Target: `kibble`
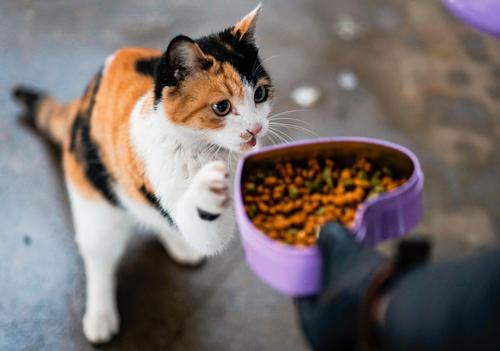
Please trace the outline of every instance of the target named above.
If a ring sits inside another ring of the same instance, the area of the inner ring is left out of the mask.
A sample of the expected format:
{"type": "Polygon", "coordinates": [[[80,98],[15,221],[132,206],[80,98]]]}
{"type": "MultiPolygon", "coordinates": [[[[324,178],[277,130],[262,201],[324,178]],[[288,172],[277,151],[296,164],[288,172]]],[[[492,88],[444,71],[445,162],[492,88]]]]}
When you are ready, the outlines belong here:
{"type": "Polygon", "coordinates": [[[360,158],[350,166],[338,165],[333,158],[310,158],[306,160],[279,160],[271,170],[262,167],[251,170],[244,178],[242,187],[244,204],[246,212],[256,227],[272,239],[299,247],[306,247],[315,244],[322,225],[329,221],[338,221],[348,227],[352,227],[358,206],[364,201],[378,196],[383,192],[392,191],[404,183],[407,179],[395,177],[393,171],[387,167],[380,167],[366,158],[360,158]]]}

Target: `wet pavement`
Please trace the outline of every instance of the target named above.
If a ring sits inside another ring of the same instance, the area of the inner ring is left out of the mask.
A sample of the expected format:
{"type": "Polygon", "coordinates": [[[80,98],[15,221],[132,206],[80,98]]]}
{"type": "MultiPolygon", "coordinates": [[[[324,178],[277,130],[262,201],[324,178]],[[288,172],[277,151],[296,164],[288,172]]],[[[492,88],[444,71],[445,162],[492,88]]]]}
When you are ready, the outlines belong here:
{"type": "MultiPolygon", "coordinates": [[[[274,292],[258,281],[246,266],[237,240],[226,252],[198,269],[181,268],[172,262],[151,234],[140,235],[131,243],[119,271],[118,300],[122,318],[121,333],[111,344],[94,348],[86,342],[81,331],[84,295],[83,268],[73,240],[71,219],[56,152],[16,121],[18,110],[9,97],[9,89],[19,81],[46,89],[62,101],[80,94],[88,80],[109,53],[122,46],[166,47],[169,39],[179,33],[195,36],[230,25],[256,4],[246,1],[184,2],[178,0],[106,1],[57,1],[45,2],[6,0],[0,4],[0,258],[0,350],[301,350],[308,349],[299,332],[292,300],[274,292]]],[[[500,148],[500,46],[494,41],[460,24],[434,1],[344,0],[310,2],[277,0],[265,2],[258,30],[261,53],[278,89],[274,113],[300,108],[289,96],[299,85],[315,86],[322,94],[314,108],[289,116],[307,121],[309,129],[321,136],[356,135],[384,138],[406,145],[418,154],[425,172],[425,218],[413,235],[427,234],[435,241],[435,259],[457,257],[497,244],[500,238],[500,158],[496,151],[500,148]]],[[[293,129],[285,131],[291,138],[300,139],[309,135],[293,129]]],[[[384,244],[380,249],[390,252],[391,244],[384,244]]]]}

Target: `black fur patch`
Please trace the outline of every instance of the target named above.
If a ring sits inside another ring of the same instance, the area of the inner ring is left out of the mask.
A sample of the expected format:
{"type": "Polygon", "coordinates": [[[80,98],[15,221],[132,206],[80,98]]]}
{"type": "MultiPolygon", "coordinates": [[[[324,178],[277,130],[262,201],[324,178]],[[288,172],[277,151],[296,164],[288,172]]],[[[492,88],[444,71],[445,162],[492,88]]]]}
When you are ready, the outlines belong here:
{"type": "Polygon", "coordinates": [[[203,220],[209,221],[213,221],[217,219],[220,215],[221,214],[214,214],[203,210],[199,208],[197,208],[197,210],[199,217],[203,220]]]}
{"type": "Polygon", "coordinates": [[[213,56],[217,61],[230,63],[238,72],[242,78],[253,85],[261,78],[265,77],[270,80],[269,75],[261,65],[258,55],[258,49],[252,41],[244,38],[240,40],[231,33],[231,29],[227,29],[219,33],[197,39],[196,42],[200,47],[204,53],[213,56]]]}
{"type": "MultiPolygon", "coordinates": [[[[243,79],[253,85],[261,78],[266,78],[271,81],[270,77],[262,65],[258,55],[258,49],[254,43],[252,38],[244,36],[241,40],[231,33],[231,28],[218,33],[200,38],[195,41],[204,53],[213,56],[218,62],[228,62],[233,66],[243,79]]],[[[167,86],[173,87],[180,83],[175,79],[176,67],[170,67],[168,60],[168,49],[161,57],[157,63],[155,77],[155,105],[159,102],[162,96],[163,88],[167,86]]],[[[206,70],[211,67],[212,63],[207,60],[201,63],[201,67],[206,70]]],[[[177,40],[192,40],[184,36],[180,36],[173,39],[171,43],[177,40]]]]}
{"type": "Polygon", "coordinates": [[[18,86],[13,89],[12,94],[15,99],[22,103],[25,107],[25,116],[30,123],[34,123],[36,116],[36,111],[39,100],[40,102],[46,96],[44,92],[38,90],[33,88],[22,86],[18,86]]]}
{"type": "Polygon", "coordinates": [[[87,109],[79,111],[72,125],[71,134],[70,150],[75,156],[79,163],[83,168],[87,179],[112,205],[119,206],[118,199],[112,188],[113,179],[103,162],[100,155],[99,146],[91,137],[90,133],[92,112],[95,104],[95,97],[99,89],[100,82],[102,75],[102,71],[100,71],[94,79],[94,84],[91,90],[90,85],[84,95],[90,99],[87,109]]]}
{"type": "Polygon", "coordinates": [[[171,226],[175,226],[175,223],[173,219],[167,210],[162,207],[159,201],[159,200],[154,193],[150,192],[146,189],[144,185],[140,187],[140,191],[149,203],[156,209],[157,209],[160,213],[167,221],[171,226]]]}
{"type": "Polygon", "coordinates": [[[156,66],[155,76],[154,97],[155,95],[154,104],[155,106],[161,100],[163,88],[167,86],[174,86],[178,83],[173,79],[173,74],[172,70],[169,66],[167,56],[167,52],[165,52],[160,58],[156,66]]]}
{"type": "Polygon", "coordinates": [[[154,78],[156,69],[156,67],[160,59],[160,56],[156,56],[150,58],[138,60],[135,64],[135,70],[140,74],[154,78]]]}
{"type": "MultiPolygon", "coordinates": [[[[179,82],[183,80],[185,76],[189,74],[189,71],[194,68],[189,67],[191,63],[186,61],[185,55],[189,55],[184,52],[183,47],[192,43],[196,43],[190,38],[183,35],[179,35],[174,38],[170,42],[167,49],[161,57],[160,61],[156,67],[155,78],[155,107],[161,98],[163,89],[163,88],[167,86],[171,87],[178,86],[179,82]]],[[[199,62],[202,67],[206,67],[207,64],[203,62],[199,62]]]]}

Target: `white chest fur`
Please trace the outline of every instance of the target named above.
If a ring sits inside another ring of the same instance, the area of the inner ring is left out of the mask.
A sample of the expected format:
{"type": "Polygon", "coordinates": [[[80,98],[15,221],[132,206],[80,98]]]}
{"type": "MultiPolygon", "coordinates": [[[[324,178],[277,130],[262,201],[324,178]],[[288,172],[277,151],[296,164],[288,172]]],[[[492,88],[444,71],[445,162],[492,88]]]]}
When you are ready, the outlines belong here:
{"type": "MultiPolygon", "coordinates": [[[[145,175],[150,183],[154,192],[163,208],[171,213],[175,205],[187,188],[195,174],[203,165],[212,160],[224,158],[225,152],[207,152],[208,144],[199,142],[193,142],[189,136],[189,132],[183,130],[169,122],[165,116],[158,112],[150,111],[146,113],[141,113],[143,105],[147,96],[143,96],[135,106],[130,119],[130,128],[131,142],[138,157],[143,163],[145,175]]],[[[146,205],[138,203],[126,196],[125,191],[116,190],[127,209],[143,224],[159,230],[165,229],[167,222],[156,209],[146,205]]],[[[163,111],[160,104],[157,111],[163,111]]]]}

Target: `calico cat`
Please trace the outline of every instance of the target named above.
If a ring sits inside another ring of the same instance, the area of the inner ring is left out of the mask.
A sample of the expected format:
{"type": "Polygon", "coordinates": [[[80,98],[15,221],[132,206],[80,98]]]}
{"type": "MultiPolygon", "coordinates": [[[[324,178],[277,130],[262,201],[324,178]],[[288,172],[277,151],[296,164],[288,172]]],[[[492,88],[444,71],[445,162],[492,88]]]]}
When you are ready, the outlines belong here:
{"type": "Polygon", "coordinates": [[[146,225],[156,231],[169,254],[181,264],[196,265],[205,257],[220,252],[232,237],[235,229],[230,196],[232,173],[227,161],[232,156],[253,148],[270,127],[267,118],[270,111],[273,91],[270,78],[260,61],[254,38],[256,22],[260,9],[260,5],[235,25],[218,33],[194,40],[182,35],[175,37],[164,52],[143,48],[123,48],[110,56],[80,98],[65,104],[59,104],[50,97],[33,89],[18,86],[12,94],[22,103],[38,130],[62,147],[65,179],[70,200],[78,247],[84,262],[86,277],[86,310],[83,320],[83,330],[88,340],[95,343],[108,341],[120,329],[115,297],[115,269],[135,225],[146,225]]]}

